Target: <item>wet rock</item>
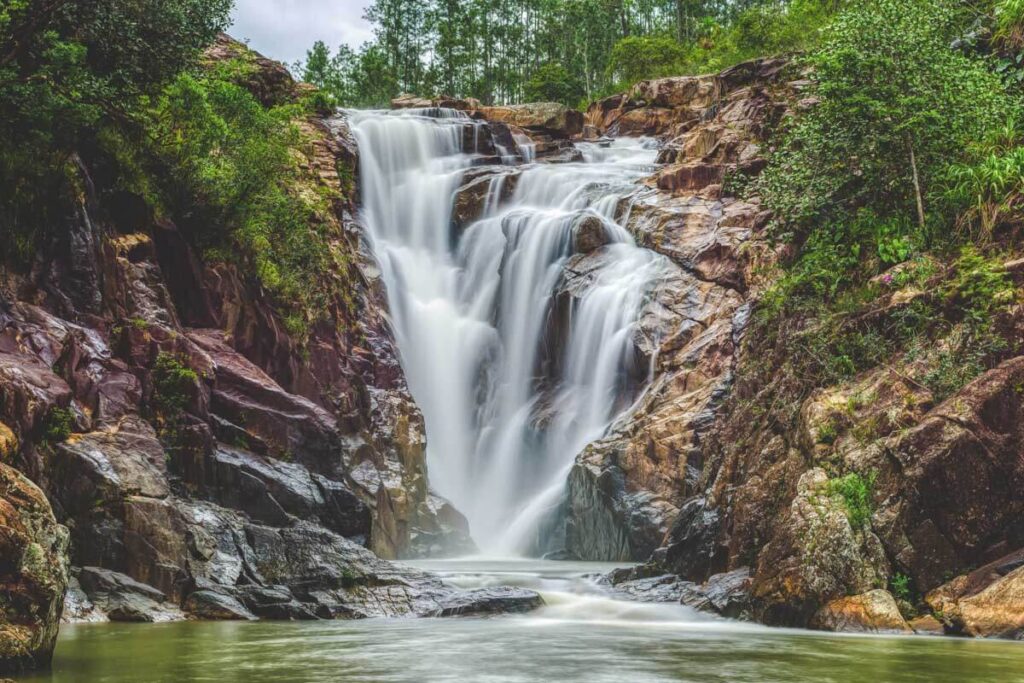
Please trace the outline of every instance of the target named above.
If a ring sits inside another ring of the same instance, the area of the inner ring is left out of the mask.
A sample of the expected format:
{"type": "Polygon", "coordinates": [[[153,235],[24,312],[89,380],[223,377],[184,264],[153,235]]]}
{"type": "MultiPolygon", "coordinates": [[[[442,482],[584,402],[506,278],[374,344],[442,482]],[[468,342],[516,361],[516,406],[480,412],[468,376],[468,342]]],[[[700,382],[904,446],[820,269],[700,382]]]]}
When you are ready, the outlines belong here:
{"type": "Polygon", "coordinates": [[[425,514],[420,515],[421,525],[412,533],[407,557],[412,558],[451,557],[469,556],[478,553],[478,549],[471,537],[468,520],[448,501],[432,493],[424,504],[428,509],[425,514]]]}
{"type": "Polygon", "coordinates": [[[208,590],[201,590],[190,594],[186,600],[183,607],[185,612],[194,617],[206,620],[254,620],[258,618],[238,600],[232,596],[208,590]]]}
{"type": "Polygon", "coordinates": [[[633,579],[613,584],[616,590],[634,600],[642,602],[684,602],[684,598],[691,597],[699,591],[695,583],[681,580],[678,576],[668,574],[654,577],[633,579]]]}
{"type": "Polygon", "coordinates": [[[529,612],[543,605],[543,600],[536,592],[520,588],[484,588],[462,592],[459,592],[439,601],[439,606],[430,616],[442,617],[459,616],[476,616],[494,614],[529,612]]]}
{"type": "MultiPolygon", "coordinates": [[[[734,317],[742,301],[738,295],[713,283],[703,282],[666,260],[664,275],[642,309],[634,340],[638,356],[633,366],[637,388],[643,387],[653,363],[655,377],[603,439],[591,445],[578,456],[568,482],[567,549],[576,557],[587,559],[611,559],[643,561],[662,544],[681,505],[696,492],[702,457],[698,445],[701,433],[713,425],[714,407],[721,400],[730,379],[734,342],[734,317]]],[[[584,278],[572,287],[582,290],[587,284],[584,278]]],[[[571,260],[567,266],[579,270],[579,264],[571,260]]],[[[599,250],[585,258],[592,259],[605,250],[599,250]]]]}
{"type": "Polygon", "coordinates": [[[268,459],[242,449],[219,445],[215,450],[210,460],[208,487],[221,505],[246,512],[255,520],[279,526],[287,526],[295,519],[318,520],[328,528],[344,536],[367,538],[370,531],[370,517],[368,508],[342,483],[314,474],[301,465],[268,459]]]}
{"type": "Polygon", "coordinates": [[[809,624],[814,628],[831,631],[870,633],[912,633],[913,631],[900,613],[895,600],[889,592],[881,589],[876,589],[863,594],[833,600],[816,613],[809,624]]]}
{"type": "Polygon", "coordinates": [[[157,623],[184,619],[184,615],[177,606],[166,601],[167,595],[153,587],[135,580],[123,574],[98,567],[83,567],[78,574],[78,581],[90,602],[107,615],[110,621],[144,622],[157,623]]]}
{"type": "Polygon", "coordinates": [[[67,557],[68,534],[66,529],[57,523],[50,506],[42,492],[23,475],[7,465],[0,464],[0,583],[4,587],[0,592],[0,673],[15,672],[45,667],[49,664],[57,637],[65,590],[68,582],[67,557]]]}
{"type": "Polygon", "coordinates": [[[586,213],[579,218],[573,228],[573,247],[575,252],[581,254],[587,254],[600,248],[611,242],[602,217],[594,214],[586,213]]]}
{"type": "Polygon", "coordinates": [[[91,623],[108,621],[107,616],[93,604],[79,583],[76,576],[72,575],[69,579],[68,587],[65,593],[64,606],[61,618],[61,623],[91,623]]]}
{"type": "Polygon", "coordinates": [[[744,567],[732,571],[712,575],[701,588],[713,610],[723,616],[731,618],[749,618],[752,609],[751,588],[752,587],[750,568],[744,567]]]}
{"type": "Polygon", "coordinates": [[[512,195],[519,177],[518,173],[495,167],[488,167],[469,171],[463,176],[463,184],[456,190],[452,213],[453,226],[457,234],[484,215],[487,209],[499,201],[505,200],[512,195]]]}
{"type": "Polygon", "coordinates": [[[713,573],[718,568],[722,568],[726,555],[726,549],[721,546],[721,518],[717,510],[710,508],[705,498],[694,498],[684,504],[677,515],[665,544],[665,553],[659,561],[659,565],[679,576],[693,580],[699,580],[713,573]]]}

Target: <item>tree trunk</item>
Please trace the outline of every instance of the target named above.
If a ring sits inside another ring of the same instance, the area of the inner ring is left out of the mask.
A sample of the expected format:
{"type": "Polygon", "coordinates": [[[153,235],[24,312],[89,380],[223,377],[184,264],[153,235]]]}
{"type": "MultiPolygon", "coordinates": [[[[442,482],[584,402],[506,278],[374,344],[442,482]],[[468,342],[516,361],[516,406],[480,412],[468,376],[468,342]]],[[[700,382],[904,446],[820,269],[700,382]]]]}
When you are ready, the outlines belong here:
{"type": "Polygon", "coordinates": [[[919,225],[923,232],[925,226],[925,214],[919,176],[914,149],[909,133],[906,133],[906,139],[908,147],[914,187],[919,225]]]}

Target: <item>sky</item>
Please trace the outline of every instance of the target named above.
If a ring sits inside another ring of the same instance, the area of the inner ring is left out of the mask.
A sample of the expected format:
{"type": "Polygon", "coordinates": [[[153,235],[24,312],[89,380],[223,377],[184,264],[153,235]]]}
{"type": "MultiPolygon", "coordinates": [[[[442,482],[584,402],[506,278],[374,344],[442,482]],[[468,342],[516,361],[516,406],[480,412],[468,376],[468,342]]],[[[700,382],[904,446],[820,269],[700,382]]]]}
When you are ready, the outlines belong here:
{"type": "Polygon", "coordinates": [[[234,23],[229,32],[236,39],[248,41],[251,47],[266,56],[290,64],[304,57],[307,49],[317,40],[322,40],[333,48],[342,42],[357,47],[372,37],[371,28],[362,17],[371,0],[235,0],[234,23]]]}

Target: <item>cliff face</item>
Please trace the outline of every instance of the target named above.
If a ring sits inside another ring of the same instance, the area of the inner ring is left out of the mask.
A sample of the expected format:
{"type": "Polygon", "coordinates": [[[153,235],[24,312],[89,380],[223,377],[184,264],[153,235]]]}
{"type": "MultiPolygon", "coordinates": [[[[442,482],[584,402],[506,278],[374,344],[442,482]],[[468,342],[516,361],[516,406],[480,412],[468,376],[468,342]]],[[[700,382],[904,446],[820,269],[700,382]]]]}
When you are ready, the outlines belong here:
{"type": "MultiPolygon", "coordinates": [[[[395,613],[418,610],[408,591],[389,588],[407,580],[372,556],[419,555],[468,543],[464,519],[446,503],[428,493],[425,470],[423,421],[406,388],[388,322],[377,267],[353,218],[357,153],[343,120],[312,117],[298,122],[303,136],[298,190],[333,197],[316,228],[329,236],[340,296],[302,337],[289,332],[275,302],[241,266],[204,260],[172,220],[156,217],[140,198],[118,190],[85,159],[76,159],[76,190],[58,198],[67,219],[27,269],[4,262],[0,287],[0,441],[8,487],[0,498],[14,558],[33,553],[35,566],[14,562],[3,570],[24,593],[25,609],[34,621],[4,626],[4,660],[18,657],[19,642],[45,660],[52,647],[64,589],[67,536],[73,575],[67,617],[148,620],[180,617],[180,608],[199,616],[230,617],[376,613],[375,599],[395,613]],[[46,493],[54,512],[37,490],[9,465],[24,473],[46,493]]],[[[282,66],[257,58],[245,84],[264,104],[297,97],[299,90],[282,66]]],[[[207,54],[212,63],[245,49],[225,38],[207,54]]],[[[420,576],[435,598],[443,594],[438,581],[420,576]]]]}
{"type": "MultiPolygon", "coordinates": [[[[761,232],[768,219],[755,196],[740,200],[731,196],[766,165],[763,152],[781,120],[815,101],[800,94],[808,83],[777,59],[742,64],[719,75],[643,82],[627,93],[594,104],[587,115],[588,134],[654,134],[666,140],[659,161],[667,164],[648,180],[651,190],[622,210],[638,242],[670,257],[679,268],[677,282],[657,293],[644,318],[642,341],[655,359],[653,382],[633,411],[579,457],[569,481],[568,549],[580,557],[649,560],[642,568],[612,577],[625,589],[638,590],[651,575],[674,574],[684,602],[720,613],[779,624],[842,630],[947,632],[1012,637],[1024,627],[1019,610],[1024,461],[1018,373],[1021,312],[1017,306],[992,323],[1006,343],[1008,360],[943,400],[925,385],[925,361],[907,353],[837,384],[809,388],[803,376],[808,338],[752,326],[751,315],[781,255],[767,246],[761,232]]],[[[870,310],[847,322],[849,335],[873,331],[883,340],[907,309],[937,294],[890,275],[870,310]]],[[[1020,285],[1020,268],[1012,258],[1002,268],[1020,285]]],[[[929,286],[940,289],[941,274],[929,286]]]]}
{"type": "Polygon", "coordinates": [[[592,445],[580,456],[570,476],[567,521],[567,550],[578,557],[645,560],[661,544],[684,503],[699,491],[706,455],[703,443],[734,380],[741,338],[749,320],[758,263],[773,260],[759,236],[769,217],[756,198],[742,200],[732,197],[729,184],[758,172],[763,166],[761,148],[769,131],[786,112],[795,88],[779,76],[783,62],[769,61],[743,65],[720,75],[642,82],[626,94],[595,103],[588,112],[588,125],[597,132],[662,136],[665,142],[658,159],[664,165],[648,181],[649,187],[620,205],[621,219],[639,244],[669,257],[673,273],[658,287],[643,313],[637,343],[653,372],[651,384],[633,409],[614,426],[606,438],[592,445]]]}

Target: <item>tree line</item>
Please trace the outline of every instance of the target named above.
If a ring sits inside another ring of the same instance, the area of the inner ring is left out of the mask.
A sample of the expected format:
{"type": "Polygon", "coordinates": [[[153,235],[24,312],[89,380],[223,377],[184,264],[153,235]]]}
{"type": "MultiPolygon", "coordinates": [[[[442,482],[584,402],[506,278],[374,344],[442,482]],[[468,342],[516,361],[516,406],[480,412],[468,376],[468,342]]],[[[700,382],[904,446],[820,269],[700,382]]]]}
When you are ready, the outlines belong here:
{"type": "Polygon", "coordinates": [[[314,43],[303,62],[294,65],[296,73],[347,106],[380,106],[399,93],[476,97],[488,104],[542,99],[560,101],[571,106],[590,101],[642,78],[719,69],[761,53],[803,48],[829,16],[843,4],[841,0],[376,0],[364,15],[373,25],[374,39],[355,50],[343,44],[333,51],[323,42],[314,43]]]}

